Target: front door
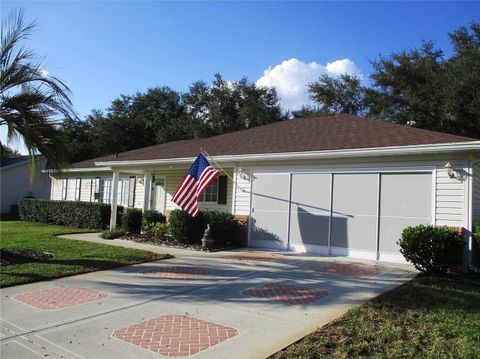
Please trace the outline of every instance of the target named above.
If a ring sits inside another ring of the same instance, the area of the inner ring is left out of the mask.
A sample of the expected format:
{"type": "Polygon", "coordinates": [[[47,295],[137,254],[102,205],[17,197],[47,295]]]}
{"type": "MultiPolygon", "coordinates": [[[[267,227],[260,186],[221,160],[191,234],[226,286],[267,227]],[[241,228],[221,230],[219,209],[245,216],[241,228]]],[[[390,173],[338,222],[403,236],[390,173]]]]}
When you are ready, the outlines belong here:
{"type": "Polygon", "coordinates": [[[164,178],[157,178],[159,179],[155,179],[152,185],[151,208],[152,209],[159,211],[160,213],[164,213],[165,211],[165,182],[164,178]]]}

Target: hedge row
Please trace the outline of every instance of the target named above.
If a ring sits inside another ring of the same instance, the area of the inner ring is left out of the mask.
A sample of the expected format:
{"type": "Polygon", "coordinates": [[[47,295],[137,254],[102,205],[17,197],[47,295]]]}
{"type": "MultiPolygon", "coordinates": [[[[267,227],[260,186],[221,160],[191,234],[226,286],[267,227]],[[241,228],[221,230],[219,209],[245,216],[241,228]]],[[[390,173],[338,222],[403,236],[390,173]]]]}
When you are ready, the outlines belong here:
{"type": "MultiPolygon", "coordinates": [[[[38,199],[29,199],[25,198],[19,200],[19,215],[22,220],[75,227],[80,228],[103,229],[109,226],[110,220],[111,206],[108,204],[72,201],[57,201],[38,199]]],[[[121,215],[123,211],[123,206],[117,206],[117,223],[121,223],[121,215]]]]}

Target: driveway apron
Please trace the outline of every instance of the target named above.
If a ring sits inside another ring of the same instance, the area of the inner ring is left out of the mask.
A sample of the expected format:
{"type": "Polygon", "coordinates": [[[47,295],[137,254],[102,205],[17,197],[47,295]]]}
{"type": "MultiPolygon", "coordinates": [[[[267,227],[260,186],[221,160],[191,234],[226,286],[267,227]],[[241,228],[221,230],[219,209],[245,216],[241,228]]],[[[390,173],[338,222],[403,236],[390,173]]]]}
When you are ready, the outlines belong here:
{"type": "Polygon", "coordinates": [[[47,356],[51,358],[151,358],[174,357],[215,358],[263,358],[274,353],[343,314],[350,308],[361,304],[383,292],[401,284],[413,277],[415,273],[409,266],[386,264],[348,259],[251,250],[210,253],[188,252],[181,257],[2,289],[1,300],[1,358],[34,358],[47,356]]]}

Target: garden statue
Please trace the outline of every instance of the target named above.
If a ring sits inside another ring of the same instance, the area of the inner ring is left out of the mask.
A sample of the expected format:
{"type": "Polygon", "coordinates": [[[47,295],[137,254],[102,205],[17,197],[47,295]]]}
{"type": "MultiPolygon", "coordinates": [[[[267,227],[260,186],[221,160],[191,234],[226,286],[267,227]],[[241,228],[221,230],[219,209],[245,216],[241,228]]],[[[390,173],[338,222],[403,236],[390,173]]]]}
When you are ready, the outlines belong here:
{"type": "Polygon", "coordinates": [[[207,228],[205,229],[203,238],[202,239],[202,250],[207,250],[212,248],[214,244],[214,240],[211,234],[211,229],[209,224],[207,224],[207,228]]]}

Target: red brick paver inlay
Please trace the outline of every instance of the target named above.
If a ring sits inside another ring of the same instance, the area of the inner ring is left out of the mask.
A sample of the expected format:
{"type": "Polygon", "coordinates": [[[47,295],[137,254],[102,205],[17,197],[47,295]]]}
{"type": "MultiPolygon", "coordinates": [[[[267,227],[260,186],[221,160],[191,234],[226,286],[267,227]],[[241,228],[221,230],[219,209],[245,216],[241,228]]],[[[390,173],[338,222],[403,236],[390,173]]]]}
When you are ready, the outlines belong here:
{"type": "Polygon", "coordinates": [[[193,279],[199,276],[203,275],[207,275],[211,272],[200,268],[196,268],[179,266],[168,266],[160,268],[142,273],[146,276],[158,278],[169,279],[193,279]]]}
{"type": "Polygon", "coordinates": [[[237,254],[224,256],[221,258],[239,260],[247,262],[251,262],[272,261],[277,260],[283,258],[283,256],[278,254],[273,253],[255,252],[248,252],[250,253],[241,254],[237,254]]]}
{"type": "Polygon", "coordinates": [[[329,295],[328,291],[312,288],[291,285],[279,283],[274,283],[247,289],[241,292],[245,295],[277,301],[290,304],[309,304],[329,295]]]}
{"type": "Polygon", "coordinates": [[[117,330],[113,332],[113,337],[138,346],[145,349],[167,356],[185,356],[192,355],[235,336],[238,334],[236,329],[211,322],[190,317],[183,315],[165,315],[125,327],[117,330]]]}
{"type": "Polygon", "coordinates": [[[356,278],[366,278],[378,275],[382,273],[382,269],[376,266],[372,266],[364,264],[337,263],[336,263],[327,266],[315,269],[316,272],[321,273],[337,275],[344,276],[348,276],[356,278]]]}
{"type": "Polygon", "coordinates": [[[106,298],[108,294],[85,288],[70,286],[64,286],[20,294],[14,296],[14,299],[30,305],[40,309],[52,310],[65,308],[106,298]]]}

